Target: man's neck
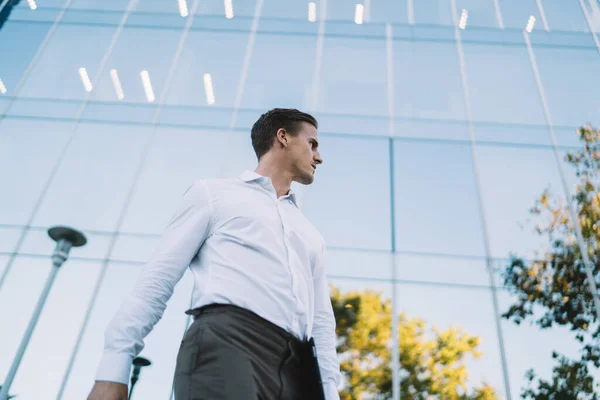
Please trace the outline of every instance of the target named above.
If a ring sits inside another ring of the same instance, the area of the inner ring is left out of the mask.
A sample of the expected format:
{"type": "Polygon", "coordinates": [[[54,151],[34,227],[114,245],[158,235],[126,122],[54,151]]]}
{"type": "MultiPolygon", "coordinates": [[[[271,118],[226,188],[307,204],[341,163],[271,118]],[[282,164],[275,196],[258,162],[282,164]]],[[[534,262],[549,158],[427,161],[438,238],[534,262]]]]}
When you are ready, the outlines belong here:
{"type": "Polygon", "coordinates": [[[263,176],[270,178],[273,185],[276,191],[278,198],[285,195],[289,193],[291,185],[292,179],[290,175],[286,171],[276,167],[267,165],[261,163],[255,170],[255,172],[263,176]]]}

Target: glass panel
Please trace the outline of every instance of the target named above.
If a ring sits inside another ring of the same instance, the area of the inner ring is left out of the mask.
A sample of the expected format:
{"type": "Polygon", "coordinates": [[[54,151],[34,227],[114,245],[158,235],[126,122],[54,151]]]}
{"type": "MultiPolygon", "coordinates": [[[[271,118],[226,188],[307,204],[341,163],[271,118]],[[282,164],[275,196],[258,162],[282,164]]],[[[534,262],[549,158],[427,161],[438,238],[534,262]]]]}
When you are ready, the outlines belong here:
{"type": "MultiPolygon", "coordinates": [[[[66,0],[41,0],[35,2],[37,6],[36,10],[32,10],[32,11],[36,12],[40,9],[53,8],[58,8],[62,9],[67,4],[66,0]]],[[[17,7],[31,10],[29,3],[28,1],[19,0],[18,4],[15,6],[17,7]]],[[[73,3],[75,3],[83,0],[81,0],[73,0],[73,3]]],[[[98,1],[96,0],[84,0],[89,2],[98,1]]],[[[117,1],[115,0],[109,0],[112,1],[117,1]]]]}
{"type": "Polygon", "coordinates": [[[462,10],[467,10],[468,14],[467,26],[478,26],[499,28],[494,8],[493,0],[456,0],[457,13],[456,15],[460,18],[462,10]]]}
{"type": "Polygon", "coordinates": [[[394,120],[394,137],[407,137],[426,140],[429,139],[454,140],[469,140],[468,122],[447,120],[443,121],[410,119],[409,120],[401,119],[394,120]]]}
{"type": "Polygon", "coordinates": [[[585,20],[584,15],[578,2],[566,2],[547,0],[542,0],[544,11],[547,18],[550,30],[577,31],[582,31],[589,32],[589,28],[585,20]]]}
{"type": "MultiPolygon", "coordinates": [[[[583,6],[587,12],[590,24],[592,28],[592,32],[596,33],[596,37],[598,36],[597,33],[600,32],[600,4],[595,0],[588,0],[583,2],[583,6]]],[[[586,14],[582,8],[582,12],[584,12],[584,18],[586,14]]]]}
{"type": "MultiPolygon", "coordinates": [[[[50,28],[51,24],[47,23],[34,23],[10,22],[5,23],[0,31],[0,54],[6,55],[10,55],[10,62],[4,62],[0,63],[0,77],[6,89],[5,96],[14,96],[16,88],[24,73],[50,28]]],[[[0,106],[0,114],[3,110],[1,104],[0,106]]]]}
{"type": "Polygon", "coordinates": [[[353,38],[325,37],[324,42],[323,61],[319,87],[317,111],[347,114],[372,115],[387,115],[386,64],[385,41],[381,40],[353,38]],[[340,68],[343,64],[344,68],[340,68]]]}
{"type": "Polygon", "coordinates": [[[6,111],[8,115],[19,117],[33,117],[33,119],[42,120],[57,121],[69,119],[73,121],[80,111],[82,106],[81,101],[75,100],[43,99],[16,97],[12,103],[10,109],[6,111]]]}
{"type": "Polygon", "coordinates": [[[396,141],[394,145],[395,151],[395,201],[396,247],[398,251],[425,252],[485,256],[473,166],[470,146],[465,144],[425,143],[402,141],[396,141]]]}
{"type": "Polygon", "coordinates": [[[395,116],[461,120],[465,119],[465,115],[461,82],[456,46],[454,42],[440,42],[395,40],[393,44],[394,99],[395,111],[395,116]]]}
{"type": "MultiPolygon", "coordinates": [[[[13,252],[18,241],[22,233],[22,228],[18,227],[0,226],[0,253],[8,253],[13,252]]],[[[0,261],[0,265],[2,265],[2,261],[0,261]]]]}
{"type": "Polygon", "coordinates": [[[534,251],[544,248],[545,241],[536,234],[530,221],[531,217],[529,210],[534,206],[536,200],[548,186],[556,193],[562,193],[562,189],[553,152],[549,149],[519,148],[478,145],[477,151],[480,172],[481,192],[490,242],[491,257],[506,258],[512,253],[530,259],[535,256],[534,251]]]}
{"type": "MultiPolygon", "coordinates": [[[[491,292],[483,289],[470,289],[435,286],[419,286],[399,284],[395,286],[401,310],[405,317],[401,318],[400,341],[401,355],[406,354],[402,359],[408,365],[412,365],[408,354],[409,348],[402,352],[403,347],[415,343],[429,342],[438,343],[436,339],[441,334],[451,343],[461,339],[466,342],[467,337],[475,337],[478,343],[473,350],[481,352],[481,356],[476,359],[471,351],[465,351],[466,354],[457,357],[466,368],[465,382],[468,393],[474,393],[475,389],[487,384],[493,388],[499,398],[505,398],[500,355],[492,302],[491,292]],[[414,328],[420,319],[424,325],[418,335],[410,328],[414,328]]],[[[445,346],[443,341],[438,344],[451,351],[452,345],[445,346]]]]}
{"type": "Polygon", "coordinates": [[[506,28],[510,28],[523,29],[527,26],[530,16],[534,16],[535,19],[534,30],[544,30],[544,26],[543,23],[536,0],[498,0],[500,7],[504,24],[506,28]]]}
{"type": "Polygon", "coordinates": [[[176,205],[185,191],[193,181],[199,179],[216,177],[226,155],[225,133],[221,131],[196,130],[169,128],[157,128],[152,144],[145,162],[144,170],[136,183],[136,187],[121,230],[127,232],[138,232],[160,234],[172,216],[176,205]]]}
{"type": "MultiPolygon", "coordinates": [[[[345,0],[327,0],[327,19],[332,20],[355,21],[356,5],[359,4],[363,5],[363,20],[365,24],[371,23],[400,23],[404,24],[408,23],[408,7],[407,0],[366,0],[350,2],[345,0]]],[[[319,16],[319,12],[317,9],[317,16],[319,16]]]]}
{"type": "Polygon", "coordinates": [[[436,256],[424,255],[415,255],[408,252],[405,254],[396,254],[395,259],[396,277],[403,283],[408,284],[428,286],[432,284],[450,287],[481,288],[490,286],[489,273],[487,272],[485,260],[481,257],[477,258],[449,257],[445,255],[436,256]]]}
{"type": "Polygon", "coordinates": [[[9,20],[12,21],[29,22],[33,21],[40,22],[52,22],[56,20],[60,13],[62,7],[65,0],[53,0],[52,3],[57,3],[55,8],[39,7],[34,10],[31,9],[28,1],[21,1],[19,5],[9,10],[9,20]]]}
{"type": "MultiPolygon", "coordinates": [[[[75,9],[100,10],[105,10],[124,11],[127,7],[131,0],[104,0],[100,1],[96,0],[72,0],[70,8],[75,9]]],[[[148,0],[143,0],[143,2],[148,2],[148,0]]]]}
{"type": "Polygon", "coordinates": [[[78,69],[85,68],[90,81],[93,82],[94,78],[99,72],[100,62],[110,42],[116,27],[87,26],[84,30],[80,26],[66,25],[59,25],[25,83],[21,92],[21,96],[32,97],[57,98],[68,99],[84,99],[86,92],[78,69]]]}
{"type": "Polygon", "coordinates": [[[3,194],[0,198],[0,221],[5,224],[18,225],[23,225],[27,224],[34,207],[62,149],[65,145],[72,130],[72,124],[68,123],[43,121],[23,120],[5,118],[0,124],[0,180],[2,184],[3,194]]]}
{"type": "MultiPolygon", "coordinates": [[[[261,21],[260,25],[263,25],[264,19],[267,18],[282,18],[308,21],[308,1],[291,1],[269,0],[264,0],[263,3],[261,15],[261,21]]],[[[314,0],[312,1],[316,6],[316,20],[319,21],[322,11],[322,9],[325,5],[325,1],[321,0],[314,0]]],[[[329,15],[330,10],[330,1],[326,2],[327,12],[329,15]]],[[[249,3],[255,3],[254,1],[249,3]]]]}
{"type": "MultiPolygon", "coordinates": [[[[92,313],[63,396],[64,399],[83,399],[89,394],[103,351],[105,329],[124,299],[129,295],[135,284],[137,278],[143,270],[143,266],[118,263],[110,263],[92,313]]],[[[135,395],[142,398],[168,399],[170,395],[177,352],[186,326],[187,317],[183,312],[189,308],[193,279],[188,271],[177,286],[162,318],[144,341],[146,346],[140,355],[147,358],[152,362],[152,366],[144,369],[135,388],[135,395]]]]}
{"type": "Polygon", "coordinates": [[[332,134],[381,136],[389,137],[389,118],[382,116],[350,115],[340,115],[320,113],[313,113],[319,124],[319,132],[323,133],[332,134]]]}
{"type": "Polygon", "coordinates": [[[6,266],[10,257],[7,255],[0,255],[0,275],[1,277],[6,268],[6,266]]]}
{"type": "Polygon", "coordinates": [[[241,107],[245,108],[268,109],[276,107],[306,109],[311,109],[313,89],[313,72],[315,67],[316,37],[272,35],[268,34],[257,34],[250,66],[247,75],[241,107]]]}
{"type": "MultiPolygon", "coordinates": [[[[256,0],[232,0],[231,5],[232,3],[233,19],[240,17],[246,18],[254,16],[256,7],[256,0]]],[[[224,0],[201,0],[199,3],[197,14],[206,15],[212,15],[225,16],[224,0]]],[[[192,2],[188,0],[188,5],[192,2]]],[[[158,2],[162,2],[162,0],[157,0],[158,2]]],[[[277,0],[268,0],[272,2],[277,0]]],[[[265,9],[265,5],[263,5],[263,10],[265,9]]]]}
{"type": "Polygon", "coordinates": [[[416,24],[429,24],[433,25],[437,24],[442,25],[453,25],[452,18],[450,1],[446,0],[412,0],[414,9],[415,21],[416,24]]]}
{"type": "MultiPolygon", "coordinates": [[[[168,104],[206,106],[208,102],[205,92],[204,74],[209,73],[212,81],[214,96],[214,106],[230,107],[235,104],[239,81],[248,39],[248,33],[206,32],[190,32],[184,46],[178,66],[173,77],[166,102],[168,104]]],[[[204,124],[213,125],[208,117],[204,124]]]]}
{"type": "Polygon", "coordinates": [[[158,243],[159,239],[159,235],[126,235],[120,234],[117,239],[114,247],[111,253],[111,260],[119,262],[143,263],[149,260],[151,255],[158,243]]]}
{"type": "Polygon", "coordinates": [[[322,233],[327,244],[331,246],[352,247],[363,249],[390,250],[390,220],[389,153],[388,140],[357,138],[320,137],[320,151],[324,161],[323,165],[318,167],[314,182],[307,190],[304,205],[304,212],[322,233]]]}
{"type": "MultiPolygon", "coordinates": [[[[226,155],[225,168],[225,172],[223,176],[230,177],[236,177],[246,170],[255,170],[258,164],[257,158],[251,143],[250,129],[242,131],[224,132],[221,135],[230,135],[228,142],[228,151],[226,155]]],[[[295,190],[292,185],[292,190],[295,190]]]]}
{"type": "MultiPolygon", "coordinates": [[[[15,355],[26,329],[51,268],[51,262],[46,259],[36,259],[20,256],[15,259],[0,292],[0,316],[3,321],[10,321],[9,327],[3,326],[2,340],[0,342],[0,376],[6,377],[15,355]]],[[[10,391],[21,396],[24,389],[15,387],[10,391]]],[[[5,267],[5,261],[1,267],[5,267]]]]}
{"type": "Polygon", "coordinates": [[[543,125],[538,126],[526,125],[505,124],[485,123],[477,123],[473,126],[477,142],[507,143],[528,144],[545,145],[551,145],[551,138],[548,127],[543,125]]]}
{"type": "Polygon", "coordinates": [[[382,282],[391,280],[392,276],[390,257],[390,253],[386,251],[369,251],[367,252],[359,250],[342,249],[334,246],[327,246],[326,251],[326,272],[330,279],[341,280],[346,280],[351,278],[375,282],[382,282]]]}
{"type": "Polygon", "coordinates": [[[122,32],[91,97],[92,100],[101,101],[117,101],[117,93],[110,70],[116,69],[122,89],[125,102],[134,103],[143,103],[150,102],[147,97],[141,74],[144,70],[148,72],[149,79],[156,101],[160,100],[162,93],[166,90],[165,83],[181,34],[179,30],[162,30],[135,28],[126,27],[122,32]]]}
{"type": "Polygon", "coordinates": [[[474,121],[491,121],[536,124],[544,124],[545,120],[533,72],[525,46],[508,46],[496,45],[464,44],[463,47],[469,86],[472,114],[474,121]]]}
{"type": "MultiPolygon", "coordinates": [[[[380,0],[382,1],[374,0],[369,0],[369,8],[365,7],[365,13],[368,18],[368,22],[384,22],[405,24],[408,23],[408,0],[380,0]]],[[[366,7],[367,1],[364,2],[366,7]]]]}
{"type": "Polygon", "coordinates": [[[600,71],[600,59],[597,49],[593,48],[588,49],[578,48],[535,46],[534,52],[540,73],[553,123],[557,125],[578,126],[589,123],[596,125],[600,124],[600,97],[596,95],[600,89],[600,83],[596,71],[600,71]],[[585,90],[577,90],[577,88],[585,88],[585,90]]]}
{"type": "MultiPolygon", "coordinates": [[[[91,295],[100,269],[100,263],[78,260],[70,260],[65,263],[58,274],[44,308],[12,387],[11,391],[23,399],[38,399],[56,396],[60,387],[63,373],[66,369],[72,347],[77,337],[91,295]]],[[[2,294],[6,295],[5,291],[13,294],[12,301],[23,296],[15,293],[23,287],[16,286],[14,281],[5,287],[2,294]]],[[[48,259],[34,260],[47,265],[49,271],[51,263],[48,259]]],[[[21,274],[27,275],[26,280],[32,279],[23,270],[19,270],[21,274]]],[[[73,250],[72,255],[79,255],[77,250],[73,250]]],[[[26,318],[30,317],[30,313],[24,313],[26,318]]],[[[37,298],[39,292],[31,295],[37,298]]],[[[18,312],[18,306],[11,312],[18,312]]],[[[27,282],[23,281],[22,285],[27,286],[27,282]]]]}
{"type": "Polygon", "coordinates": [[[84,10],[70,9],[65,12],[61,22],[63,24],[92,24],[113,25],[118,26],[123,17],[123,12],[119,11],[104,11],[100,12],[95,10],[94,11],[84,10]]]}
{"type": "Polygon", "coordinates": [[[82,229],[109,231],[114,230],[123,209],[129,189],[133,183],[134,175],[141,159],[144,146],[148,139],[149,130],[143,127],[116,125],[82,123],[68,149],[36,217],[33,224],[40,226],[69,225],[82,229]]]}

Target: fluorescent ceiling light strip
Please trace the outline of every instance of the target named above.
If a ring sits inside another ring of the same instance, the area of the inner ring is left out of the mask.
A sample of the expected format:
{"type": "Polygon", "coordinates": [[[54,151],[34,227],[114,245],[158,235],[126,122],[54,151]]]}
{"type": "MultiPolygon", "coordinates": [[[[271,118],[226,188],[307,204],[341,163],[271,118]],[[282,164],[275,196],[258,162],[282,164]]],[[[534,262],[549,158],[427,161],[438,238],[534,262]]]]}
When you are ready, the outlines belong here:
{"type": "Polygon", "coordinates": [[[317,13],[316,7],[316,3],[312,2],[311,1],[308,5],[308,18],[309,22],[315,22],[316,20],[316,11],[317,13]]]}
{"type": "Polygon", "coordinates": [[[463,9],[461,15],[459,24],[459,28],[464,30],[466,28],[468,17],[468,11],[465,9],[463,9]]]}
{"type": "Polygon", "coordinates": [[[530,16],[528,22],[526,26],[526,31],[529,33],[531,33],[534,27],[536,20],[537,19],[533,16],[530,16]]]}
{"type": "Polygon", "coordinates": [[[364,13],[364,6],[361,4],[356,4],[355,11],[355,23],[359,25],[363,23],[364,13]]]}
{"type": "Polygon", "coordinates": [[[180,14],[182,17],[186,17],[190,14],[189,13],[187,2],[186,0],[178,0],[178,5],[180,14]]]}
{"type": "Polygon", "coordinates": [[[7,92],[7,90],[4,84],[0,78],[0,93],[2,94],[6,94],[7,92]]]}
{"type": "Polygon", "coordinates": [[[203,77],[205,90],[206,100],[209,105],[211,105],[215,103],[214,89],[213,90],[212,78],[210,74],[209,73],[205,73],[203,77]]]}
{"type": "Polygon", "coordinates": [[[230,19],[233,18],[234,14],[233,11],[233,7],[232,0],[224,0],[225,12],[226,18],[230,19]]]}
{"type": "Polygon", "coordinates": [[[148,71],[147,70],[143,70],[140,74],[144,88],[146,96],[148,102],[153,102],[155,99],[155,95],[152,86],[148,71]]]}
{"type": "Polygon", "coordinates": [[[86,92],[91,92],[93,88],[88,74],[85,68],[84,67],[80,67],[78,71],[82,81],[82,83],[86,92]]]}
{"type": "Polygon", "coordinates": [[[34,0],[28,0],[28,4],[31,10],[33,10],[37,9],[37,5],[34,0]]]}
{"type": "Polygon", "coordinates": [[[111,68],[110,73],[117,97],[120,101],[124,99],[124,93],[117,73],[116,69],[112,69],[111,68]]]}

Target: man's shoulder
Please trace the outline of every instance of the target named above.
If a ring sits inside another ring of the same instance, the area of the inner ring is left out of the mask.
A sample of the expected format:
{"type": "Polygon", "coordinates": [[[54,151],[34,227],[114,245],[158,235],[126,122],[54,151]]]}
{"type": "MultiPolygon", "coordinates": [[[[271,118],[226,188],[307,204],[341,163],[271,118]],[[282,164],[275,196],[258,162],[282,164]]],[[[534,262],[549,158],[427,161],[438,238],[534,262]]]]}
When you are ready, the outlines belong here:
{"type": "Polygon", "coordinates": [[[191,182],[190,188],[194,188],[198,189],[202,188],[202,190],[207,189],[211,193],[215,194],[224,190],[235,188],[239,188],[243,182],[237,177],[229,177],[227,178],[209,178],[197,179],[191,182]]]}

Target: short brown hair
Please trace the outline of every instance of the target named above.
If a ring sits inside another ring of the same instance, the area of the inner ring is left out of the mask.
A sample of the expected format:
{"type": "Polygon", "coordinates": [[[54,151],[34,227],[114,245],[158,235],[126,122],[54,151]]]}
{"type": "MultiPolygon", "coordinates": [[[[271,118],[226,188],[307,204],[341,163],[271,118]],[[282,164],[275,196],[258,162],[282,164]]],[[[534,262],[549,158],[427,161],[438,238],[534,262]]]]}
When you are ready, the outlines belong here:
{"type": "Polygon", "coordinates": [[[309,123],[318,129],[318,124],[315,118],[311,115],[300,111],[296,109],[275,108],[261,115],[259,119],[253,125],[251,132],[252,145],[258,159],[271,149],[278,130],[282,128],[286,130],[289,134],[293,135],[297,134],[300,123],[305,122],[309,123]]]}

